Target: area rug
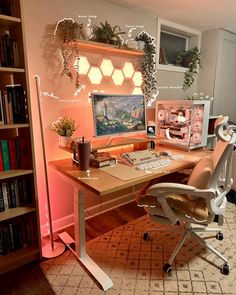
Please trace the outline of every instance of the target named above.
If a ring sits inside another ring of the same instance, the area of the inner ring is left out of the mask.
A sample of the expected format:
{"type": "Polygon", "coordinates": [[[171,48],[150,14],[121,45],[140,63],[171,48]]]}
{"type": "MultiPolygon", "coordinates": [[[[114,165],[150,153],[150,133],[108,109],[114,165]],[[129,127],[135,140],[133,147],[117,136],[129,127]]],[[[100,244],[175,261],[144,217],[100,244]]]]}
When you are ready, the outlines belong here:
{"type": "Polygon", "coordinates": [[[87,243],[87,251],[90,256],[112,279],[114,286],[105,292],[100,289],[99,287],[81,266],[72,253],[68,250],[58,258],[47,260],[41,263],[41,267],[56,295],[90,294],[137,295],[174,295],[178,294],[183,295],[192,294],[196,295],[219,294],[236,294],[236,208],[234,204],[228,204],[226,219],[223,228],[224,238],[222,241],[216,240],[214,234],[209,239],[209,233],[207,240],[210,244],[224,255],[229,258],[230,270],[230,275],[222,275],[219,268],[222,264],[222,261],[209,251],[200,246],[194,237],[191,237],[185,244],[177,256],[173,264],[173,271],[171,277],[162,271],[163,263],[167,261],[178,240],[179,234],[177,231],[173,232],[150,232],[151,239],[148,241],[143,241],[143,234],[146,228],[153,228],[154,225],[144,216],[103,235],[87,243]]]}

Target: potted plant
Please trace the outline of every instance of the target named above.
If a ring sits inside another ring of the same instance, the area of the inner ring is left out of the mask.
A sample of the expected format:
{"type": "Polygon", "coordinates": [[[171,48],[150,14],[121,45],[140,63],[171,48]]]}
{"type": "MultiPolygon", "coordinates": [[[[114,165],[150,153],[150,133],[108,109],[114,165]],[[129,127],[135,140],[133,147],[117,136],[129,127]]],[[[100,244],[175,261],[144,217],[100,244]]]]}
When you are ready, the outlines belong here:
{"type": "MultiPolygon", "coordinates": [[[[80,31],[83,26],[83,24],[79,24],[71,18],[64,18],[64,19],[57,23],[57,25],[54,34],[55,35],[60,47],[62,60],[62,64],[63,68],[61,72],[61,76],[66,75],[67,75],[72,82],[74,79],[73,74],[71,70],[73,61],[74,61],[76,57],[79,58],[79,53],[77,44],[74,42],[81,38],[81,36],[80,31]]],[[[78,61],[76,65],[77,66],[76,71],[75,82],[76,90],[79,86],[78,61]]]]}
{"type": "Polygon", "coordinates": [[[77,128],[75,125],[75,121],[72,119],[66,116],[62,117],[59,117],[58,120],[53,122],[52,125],[53,130],[59,135],[59,145],[62,147],[68,147],[69,143],[71,142],[71,138],[73,134],[73,133],[77,128]]]}
{"type": "Polygon", "coordinates": [[[198,72],[198,65],[201,66],[200,62],[201,58],[200,52],[198,48],[195,45],[195,47],[186,51],[184,51],[180,52],[176,58],[175,63],[176,65],[189,68],[188,69],[185,73],[182,87],[185,92],[193,83],[195,79],[195,77],[198,72]]]}
{"type": "Polygon", "coordinates": [[[141,64],[141,70],[143,78],[143,85],[142,89],[147,101],[150,101],[152,97],[153,91],[157,90],[156,85],[156,62],[155,58],[156,54],[156,46],[154,43],[155,39],[146,32],[142,31],[135,39],[137,41],[143,41],[144,43],[144,48],[143,46],[144,54],[141,64]]]}
{"type": "Polygon", "coordinates": [[[121,34],[125,34],[126,32],[121,31],[121,28],[117,25],[116,24],[113,28],[106,20],[105,23],[100,22],[100,25],[102,26],[96,26],[98,25],[93,26],[93,40],[99,42],[112,44],[121,47],[123,42],[122,38],[120,36],[121,34]]]}

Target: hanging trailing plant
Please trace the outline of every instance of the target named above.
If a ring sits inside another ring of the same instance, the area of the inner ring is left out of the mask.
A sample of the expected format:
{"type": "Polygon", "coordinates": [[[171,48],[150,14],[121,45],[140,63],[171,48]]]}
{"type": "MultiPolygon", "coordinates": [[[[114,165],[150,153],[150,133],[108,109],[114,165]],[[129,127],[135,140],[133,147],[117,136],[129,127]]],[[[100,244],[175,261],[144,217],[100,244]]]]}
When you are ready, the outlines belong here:
{"type": "Polygon", "coordinates": [[[54,34],[56,37],[59,44],[62,61],[62,67],[61,76],[65,75],[68,76],[71,81],[75,80],[75,84],[76,90],[79,86],[79,76],[78,72],[79,68],[79,52],[78,45],[76,41],[81,38],[80,31],[82,24],[79,24],[71,18],[65,18],[58,22],[55,29],[54,34]],[[75,79],[72,72],[72,71],[74,65],[76,72],[75,79]],[[73,65],[73,63],[76,59],[76,61],[73,65]]]}
{"type": "Polygon", "coordinates": [[[143,31],[134,39],[137,41],[142,41],[145,43],[144,48],[144,55],[142,59],[141,66],[141,70],[143,77],[143,84],[142,89],[147,101],[150,101],[155,94],[152,93],[157,90],[156,83],[156,52],[155,38],[151,37],[147,32],[143,31]]]}
{"type": "Polygon", "coordinates": [[[201,60],[201,55],[199,50],[195,45],[195,47],[186,51],[184,51],[180,52],[176,58],[175,63],[176,65],[189,68],[188,69],[185,73],[182,87],[184,91],[185,91],[190,88],[194,81],[196,76],[198,73],[198,65],[201,66],[200,62],[201,60]]]}

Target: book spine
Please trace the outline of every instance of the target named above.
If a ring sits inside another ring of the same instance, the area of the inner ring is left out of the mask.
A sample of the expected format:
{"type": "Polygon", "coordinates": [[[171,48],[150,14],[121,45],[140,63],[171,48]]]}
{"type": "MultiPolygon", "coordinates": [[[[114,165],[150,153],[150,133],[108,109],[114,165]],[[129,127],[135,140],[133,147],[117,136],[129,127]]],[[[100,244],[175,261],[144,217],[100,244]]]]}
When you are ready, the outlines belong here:
{"type": "Polygon", "coordinates": [[[20,65],[19,58],[19,54],[18,45],[17,41],[13,40],[12,44],[13,48],[13,53],[14,65],[15,67],[19,67],[20,65]]]}
{"type": "Polygon", "coordinates": [[[3,242],[3,255],[5,255],[9,253],[11,249],[11,241],[9,225],[5,224],[2,225],[3,242]]]}
{"type": "Polygon", "coordinates": [[[2,188],[0,185],[0,212],[1,212],[5,211],[4,200],[2,188]]]}
{"type": "Polygon", "coordinates": [[[5,115],[6,117],[5,113],[5,109],[4,107],[3,100],[1,90],[0,91],[0,124],[5,124],[5,115]]]}
{"type": "Polygon", "coordinates": [[[20,206],[24,206],[26,204],[24,195],[23,180],[24,179],[20,178],[18,179],[17,180],[18,190],[18,194],[19,202],[20,206]]]}
{"type": "Polygon", "coordinates": [[[11,181],[9,183],[10,194],[11,202],[11,208],[13,208],[17,207],[16,200],[16,195],[14,183],[15,182],[11,181]]]}
{"type": "Polygon", "coordinates": [[[18,166],[18,168],[23,169],[28,169],[29,165],[28,155],[28,151],[27,144],[25,139],[21,137],[17,137],[19,138],[16,138],[16,145],[17,163],[21,166],[18,166]]]}
{"type": "Polygon", "coordinates": [[[2,149],[1,143],[0,145],[0,172],[4,170],[3,162],[2,149]]]}
{"type": "Polygon", "coordinates": [[[5,182],[3,182],[1,186],[2,187],[3,197],[5,210],[8,210],[9,208],[8,196],[7,187],[7,183],[5,182]]]}
{"type": "Polygon", "coordinates": [[[13,205],[11,197],[10,188],[10,183],[8,182],[6,182],[6,193],[8,201],[8,204],[9,208],[14,208],[13,205]]]}
{"type": "Polygon", "coordinates": [[[16,207],[20,207],[20,200],[18,186],[18,180],[16,179],[13,180],[14,190],[16,201],[16,207]]]}
{"type": "Polygon", "coordinates": [[[11,166],[10,168],[10,160],[9,151],[8,144],[7,140],[1,140],[1,144],[2,152],[3,163],[4,171],[9,170],[10,170],[11,166]]]}
{"type": "Polygon", "coordinates": [[[10,124],[10,114],[9,105],[8,98],[6,90],[3,92],[5,106],[6,112],[6,124],[10,124]]]}
{"type": "Polygon", "coordinates": [[[2,227],[0,224],[0,256],[3,256],[3,238],[2,227]]]}
{"type": "Polygon", "coordinates": [[[9,151],[10,161],[11,169],[13,169],[13,170],[18,168],[17,166],[17,162],[16,147],[15,139],[9,139],[8,142],[9,151]]]}

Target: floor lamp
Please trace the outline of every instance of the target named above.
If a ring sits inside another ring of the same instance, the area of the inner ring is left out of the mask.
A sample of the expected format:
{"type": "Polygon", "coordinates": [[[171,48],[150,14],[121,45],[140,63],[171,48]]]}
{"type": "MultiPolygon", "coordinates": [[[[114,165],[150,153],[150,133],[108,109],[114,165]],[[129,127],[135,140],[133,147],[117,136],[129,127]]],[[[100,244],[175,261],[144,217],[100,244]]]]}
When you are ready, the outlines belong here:
{"type": "Polygon", "coordinates": [[[63,243],[59,242],[54,242],[53,239],[52,220],[51,215],[50,196],[48,180],[47,164],[45,147],[44,136],[43,125],[42,121],[41,106],[40,99],[41,95],[40,90],[40,80],[39,76],[35,75],[34,77],[36,86],[37,97],[39,114],[40,128],[41,134],[41,138],[43,154],[43,159],[45,175],[46,188],[47,202],[48,211],[49,227],[49,231],[50,243],[43,246],[42,249],[42,256],[45,258],[53,258],[58,256],[62,254],[65,250],[65,246],[63,243]]]}

